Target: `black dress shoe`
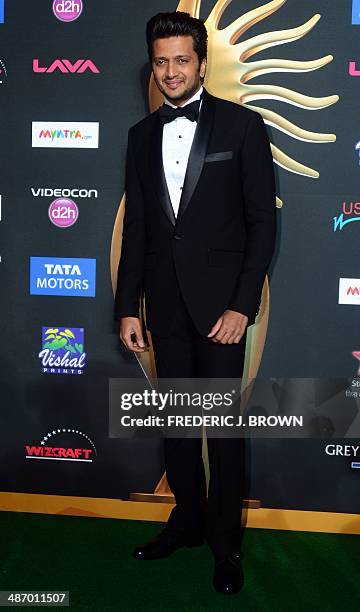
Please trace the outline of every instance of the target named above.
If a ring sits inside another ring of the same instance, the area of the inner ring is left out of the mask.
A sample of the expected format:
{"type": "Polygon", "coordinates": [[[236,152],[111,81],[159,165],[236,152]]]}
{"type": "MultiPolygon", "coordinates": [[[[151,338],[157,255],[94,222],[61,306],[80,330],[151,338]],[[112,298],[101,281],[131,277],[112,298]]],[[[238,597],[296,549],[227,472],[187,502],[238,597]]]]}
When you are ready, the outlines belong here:
{"type": "Polygon", "coordinates": [[[136,548],[133,553],[133,555],[136,559],[151,560],[160,559],[169,556],[179,548],[184,546],[191,547],[203,545],[203,538],[199,537],[190,537],[172,530],[164,529],[160,534],[145,544],[136,548]]]}
{"type": "MultiPolygon", "coordinates": [[[[214,587],[218,592],[226,594],[234,594],[240,591],[244,583],[244,579],[242,570],[239,559],[234,558],[234,555],[231,555],[220,561],[215,561],[213,584],[214,587]]],[[[239,553],[235,553],[236,556],[239,553]]]]}

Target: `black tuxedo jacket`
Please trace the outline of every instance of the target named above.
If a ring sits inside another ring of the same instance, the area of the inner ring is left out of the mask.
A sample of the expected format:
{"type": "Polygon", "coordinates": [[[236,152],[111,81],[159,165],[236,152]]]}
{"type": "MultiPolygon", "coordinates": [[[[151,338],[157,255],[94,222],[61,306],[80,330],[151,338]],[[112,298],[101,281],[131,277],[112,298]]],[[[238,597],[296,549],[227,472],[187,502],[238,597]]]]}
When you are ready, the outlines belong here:
{"type": "Polygon", "coordinates": [[[174,313],[174,306],[179,287],[195,326],[201,334],[207,335],[219,316],[228,308],[249,316],[249,325],[254,323],[259,307],[264,279],[273,254],[276,226],[275,187],[273,163],[267,131],[260,114],[238,105],[212,96],[204,88],[203,101],[189,157],[178,214],[175,218],[168,191],[162,162],[162,127],[157,110],[129,129],[126,171],[126,198],[122,247],[115,300],[115,317],[139,316],[139,301],[144,291],[147,328],[160,335],[170,334],[174,313]]]}

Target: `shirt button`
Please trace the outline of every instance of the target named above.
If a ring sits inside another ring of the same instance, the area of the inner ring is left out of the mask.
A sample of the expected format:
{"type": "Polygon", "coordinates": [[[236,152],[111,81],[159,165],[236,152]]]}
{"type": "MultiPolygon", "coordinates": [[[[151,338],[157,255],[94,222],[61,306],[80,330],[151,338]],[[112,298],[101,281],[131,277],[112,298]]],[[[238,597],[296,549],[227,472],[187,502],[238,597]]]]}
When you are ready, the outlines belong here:
{"type": "Polygon", "coordinates": [[[182,135],[177,136],[180,138],[182,138],[182,135]]]}
{"type": "Polygon", "coordinates": [[[179,164],[179,161],[176,161],[176,164],[179,164]]]}

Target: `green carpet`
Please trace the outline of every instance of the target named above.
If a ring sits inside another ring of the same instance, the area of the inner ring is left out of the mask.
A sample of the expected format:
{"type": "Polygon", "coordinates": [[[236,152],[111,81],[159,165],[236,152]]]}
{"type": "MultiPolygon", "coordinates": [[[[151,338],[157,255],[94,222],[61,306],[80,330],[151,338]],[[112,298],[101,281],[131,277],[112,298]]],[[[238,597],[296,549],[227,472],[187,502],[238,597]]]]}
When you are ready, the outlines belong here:
{"type": "Polygon", "coordinates": [[[243,590],[235,596],[227,596],[216,593],[211,585],[213,564],[211,554],[207,546],[189,549],[181,549],[167,559],[149,562],[136,561],[131,555],[133,547],[146,541],[161,530],[163,524],[146,522],[0,512],[0,590],[70,590],[70,609],[76,610],[159,611],[259,611],[289,612],[296,611],[356,611],[360,609],[360,585],[359,574],[360,556],[358,536],[247,529],[244,541],[244,559],[245,585],[243,590]]]}

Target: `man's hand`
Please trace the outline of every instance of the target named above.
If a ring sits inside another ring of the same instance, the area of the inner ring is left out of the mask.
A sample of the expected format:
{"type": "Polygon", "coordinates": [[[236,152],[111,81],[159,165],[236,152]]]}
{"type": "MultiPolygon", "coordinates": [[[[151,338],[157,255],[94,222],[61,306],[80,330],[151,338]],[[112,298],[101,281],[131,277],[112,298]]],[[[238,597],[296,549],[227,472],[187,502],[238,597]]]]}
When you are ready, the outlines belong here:
{"type": "Polygon", "coordinates": [[[218,319],[210,331],[207,337],[212,338],[212,341],[223,344],[239,343],[245,332],[248,321],[248,316],[242,314],[236,311],[230,310],[226,310],[218,319]]]}
{"type": "Polygon", "coordinates": [[[144,342],[142,332],[141,323],[139,318],[135,317],[122,317],[120,320],[120,338],[126,347],[128,349],[135,352],[145,352],[147,349],[144,342]],[[131,337],[133,334],[135,337],[133,340],[131,337]]]}

